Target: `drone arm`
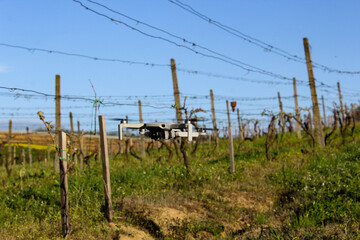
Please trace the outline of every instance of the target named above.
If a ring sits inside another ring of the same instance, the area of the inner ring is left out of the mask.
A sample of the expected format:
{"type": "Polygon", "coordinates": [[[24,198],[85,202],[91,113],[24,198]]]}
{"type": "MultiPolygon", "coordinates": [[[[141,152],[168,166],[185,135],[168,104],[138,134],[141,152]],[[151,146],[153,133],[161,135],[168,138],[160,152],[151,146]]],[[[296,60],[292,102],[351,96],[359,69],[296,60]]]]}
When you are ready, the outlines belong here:
{"type": "Polygon", "coordinates": [[[188,137],[188,133],[187,132],[175,131],[175,137],[188,137]]]}
{"type": "Polygon", "coordinates": [[[206,133],[204,132],[193,132],[189,134],[188,132],[184,132],[176,131],[175,133],[175,137],[183,137],[183,138],[187,137],[190,142],[191,140],[192,142],[193,138],[198,137],[201,135],[206,135],[206,133]]]}
{"type": "Polygon", "coordinates": [[[123,140],[123,128],[135,129],[139,129],[145,125],[142,123],[120,123],[118,126],[119,136],[119,140],[123,140]]]}
{"type": "MultiPolygon", "coordinates": [[[[187,124],[188,132],[188,141],[190,141],[191,142],[193,137],[193,134],[192,127],[193,127],[191,123],[190,122],[187,124]]],[[[198,137],[196,136],[194,136],[194,137],[198,137]]]]}
{"type": "Polygon", "coordinates": [[[123,127],[131,129],[138,129],[144,126],[144,124],[142,123],[123,123],[123,127]]]}
{"type": "Polygon", "coordinates": [[[192,130],[193,125],[190,123],[189,123],[185,126],[187,127],[187,131],[183,132],[179,130],[174,132],[175,137],[187,137],[190,142],[192,141],[194,137],[199,137],[200,135],[204,135],[207,133],[203,130],[200,132],[193,132],[193,128],[192,130]]]}
{"type": "Polygon", "coordinates": [[[119,139],[120,140],[124,139],[123,138],[123,124],[119,124],[118,127],[118,131],[119,135],[118,133],[119,139]]]}

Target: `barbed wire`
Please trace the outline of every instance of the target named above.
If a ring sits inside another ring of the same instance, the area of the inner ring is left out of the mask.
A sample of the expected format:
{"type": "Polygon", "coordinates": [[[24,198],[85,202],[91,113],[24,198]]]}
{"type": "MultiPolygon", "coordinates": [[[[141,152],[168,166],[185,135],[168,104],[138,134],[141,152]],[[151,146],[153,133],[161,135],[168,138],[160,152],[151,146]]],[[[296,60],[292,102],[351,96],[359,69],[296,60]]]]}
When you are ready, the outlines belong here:
{"type": "MultiPolygon", "coordinates": [[[[243,97],[227,96],[214,94],[214,99],[221,100],[248,101],[257,101],[272,100],[276,100],[278,99],[277,95],[276,97],[243,97]]],[[[188,98],[192,99],[191,95],[192,96],[197,99],[205,98],[208,99],[211,97],[207,95],[199,95],[187,93],[181,93],[185,96],[191,96],[188,98]]],[[[281,99],[293,99],[294,97],[294,95],[289,95],[291,96],[282,96],[281,99]]],[[[310,99],[310,97],[299,95],[296,96],[299,98],[306,99],[310,99]]]]}
{"type": "MultiPolygon", "coordinates": [[[[47,98],[49,97],[54,99],[56,95],[42,92],[36,90],[19,88],[12,87],[8,87],[0,86],[0,88],[11,92],[9,94],[18,97],[22,96],[27,99],[33,97],[43,97],[47,98]],[[33,94],[26,94],[31,93],[33,94]]],[[[241,97],[218,95],[213,96],[217,102],[224,101],[228,99],[232,101],[246,102],[251,101],[261,101],[278,100],[278,97],[241,97]]],[[[136,101],[132,103],[127,103],[122,100],[122,102],[112,101],[107,101],[107,99],[103,99],[101,103],[104,107],[125,106],[134,106],[138,107],[138,102],[136,101]]],[[[74,101],[84,101],[93,103],[94,100],[91,98],[83,96],[67,95],[63,95],[59,98],[74,101]]],[[[158,109],[166,109],[170,110],[175,108],[171,106],[172,101],[169,101],[168,104],[164,103],[162,107],[158,102],[156,105],[144,102],[142,102],[142,106],[147,107],[158,109]]],[[[209,100],[210,97],[207,95],[202,95],[187,93],[181,93],[182,97],[188,96],[189,100],[200,100],[204,99],[209,100]]],[[[275,105],[268,105],[260,104],[262,105],[261,109],[272,108],[278,107],[275,105]]],[[[74,108],[87,108],[91,109],[93,106],[70,106],[69,109],[74,108]]],[[[308,100],[311,98],[307,96],[298,95],[298,99],[308,100]]],[[[12,107],[4,108],[1,109],[10,109],[14,110],[19,109],[25,109],[22,107],[12,107]]],[[[293,95],[288,96],[282,96],[281,99],[294,99],[293,95]]],[[[259,106],[259,104],[251,104],[247,103],[246,106],[259,106]]],[[[241,111],[251,111],[257,109],[243,109],[242,107],[241,111]]],[[[200,105],[209,105],[211,101],[205,103],[200,105]]],[[[130,96],[116,96],[120,98],[130,96]]],[[[158,95],[167,97],[171,95],[169,95],[158,95]]],[[[208,112],[210,112],[210,109],[204,109],[208,112]]],[[[284,106],[288,108],[292,108],[293,107],[284,106]]],[[[2,96],[7,95],[3,93],[2,93],[2,96]]],[[[30,109],[34,109],[32,106],[30,109]]]]}
{"type": "MultiPolygon", "coordinates": [[[[8,90],[11,93],[3,93],[2,96],[13,96],[16,98],[23,97],[27,99],[32,98],[50,98],[54,99],[56,95],[42,92],[35,90],[19,88],[9,87],[0,86],[0,89],[8,90]],[[28,92],[34,94],[27,94],[28,92]]],[[[101,104],[105,107],[122,106],[138,106],[138,100],[142,100],[139,98],[129,98],[129,96],[118,96],[115,98],[110,96],[109,98],[104,98],[101,104]],[[134,101],[132,102],[125,102],[127,101],[134,101]],[[125,97],[128,100],[124,100],[125,97]]],[[[227,100],[243,102],[256,101],[262,101],[277,100],[279,97],[242,97],[228,96],[218,95],[214,94],[214,101],[218,102],[227,100]]],[[[157,109],[172,109],[172,98],[162,102],[157,100],[156,106],[150,102],[146,101],[142,101],[142,106],[157,109]]],[[[183,98],[187,97],[191,101],[195,101],[194,105],[195,104],[200,104],[197,100],[210,100],[210,95],[203,95],[188,93],[181,93],[181,97],[183,98]]],[[[93,98],[87,96],[61,95],[61,99],[72,101],[82,101],[89,102],[93,103],[93,98]]],[[[311,98],[307,96],[297,95],[298,99],[308,100],[311,98]]],[[[334,94],[334,97],[329,99],[337,99],[338,93],[325,90],[325,92],[334,94]]],[[[294,99],[293,95],[288,96],[282,96],[281,99],[285,100],[294,99]]],[[[358,97],[358,95],[349,95],[343,94],[343,97],[351,96],[354,97],[358,97]]],[[[157,97],[165,96],[168,97],[171,95],[158,95],[157,97]]],[[[88,108],[85,106],[81,106],[80,108],[88,108]]],[[[205,104],[209,104],[210,101],[205,103],[205,104]]],[[[88,106],[89,109],[93,106],[88,106]]],[[[247,103],[248,106],[252,104],[247,103]]],[[[204,103],[201,103],[202,106],[204,103]]]]}
{"type": "MultiPolygon", "coordinates": [[[[13,93],[14,95],[19,97],[22,96],[26,98],[27,97],[36,97],[41,96],[46,98],[48,97],[55,98],[55,94],[49,94],[33,90],[26,89],[20,88],[13,88],[0,86],[0,89],[5,89],[13,92],[16,91],[25,92],[29,92],[37,94],[38,95],[30,94],[13,93]]],[[[80,96],[66,95],[61,95],[60,98],[63,99],[73,101],[79,101],[94,102],[94,99],[80,96]]],[[[126,103],[112,102],[108,101],[110,102],[102,102],[101,104],[105,106],[137,106],[137,103],[126,103]]],[[[171,108],[171,106],[167,107],[161,107],[153,105],[147,104],[142,104],[142,106],[147,107],[158,109],[171,108]]]]}
{"type": "MultiPolygon", "coordinates": [[[[178,71],[190,74],[201,75],[214,78],[226,79],[230,80],[247,82],[256,83],[263,83],[271,85],[292,85],[293,83],[289,81],[285,82],[284,81],[264,80],[251,79],[242,77],[229,76],[215,73],[199,71],[197,70],[193,70],[181,68],[177,68],[177,72],[178,71]]],[[[301,80],[297,80],[297,83],[308,86],[309,84],[305,81],[301,80]]]]}
{"type": "MultiPolygon", "coordinates": [[[[84,58],[97,61],[118,62],[126,64],[132,64],[148,66],[155,67],[170,67],[170,64],[163,64],[147,62],[139,62],[127,60],[123,60],[114,58],[107,58],[75,53],[61,51],[34,47],[29,47],[11,44],[5,43],[0,43],[0,46],[19,49],[26,50],[30,52],[43,52],[51,54],[51,53],[56,54],[68,56],[84,58]]],[[[222,75],[222,74],[207,72],[182,68],[177,68],[178,71],[190,74],[197,75],[202,75],[210,77],[224,79],[241,81],[257,83],[261,83],[278,85],[282,84],[287,85],[293,84],[290,82],[279,81],[267,80],[259,80],[239,77],[222,75]]],[[[309,85],[305,81],[297,80],[300,84],[309,85]]],[[[133,95],[128,97],[134,97],[133,95]]]]}
{"type": "MultiPolygon", "coordinates": [[[[63,55],[68,56],[72,56],[90,59],[100,61],[115,61],[123,63],[140,65],[156,67],[170,67],[170,64],[162,64],[147,62],[136,62],[127,60],[113,59],[108,59],[101,57],[91,57],[87,55],[65,52],[54,50],[39,48],[28,47],[10,44],[4,43],[0,43],[0,46],[6,47],[15,48],[26,50],[33,52],[37,51],[50,53],[54,53],[63,55]]],[[[182,68],[177,68],[178,71],[190,74],[197,75],[201,75],[220,79],[240,81],[255,83],[262,83],[272,85],[291,85],[292,82],[277,81],[271,80],[259,80],[233,76],[229,76],[217,73],[206,72],[197,70],[186,69],[182,68]]],[[[171,97],[171,95],[145,95],[141,96],[115,96],[113,97],[134,98],[155,98],[165,96],[171,97]]],[[[331,86],[320,81],[316,79],[314,80],[319,83],[318,88],[320,89],[324,88],[331,89],[335,92],[330,93],[336,93],[336,86],[331,86]]],[[[297,78],[297,84],[305,86],[310,85],[305,81],[297,78]]],[[[353,92],[351,93],[349,92],[348,94],[356,95],[357,93],[353,92]]],[[[331,91],[322,90],[326,92],[330,92],[331,91]]]]}
{"type": "Polygon", "coordinates": [[[170,67],[170,64],[164,64],[154,63],[135,61],[125,60],[114,58],[108,58],[91,56],[83,54],[67,52],[62,51],[45,49],[41,48],[28,47],[17,45],[10,44],[6,43],[0,43],[0,46],[19,49],[26,50],[32,52],[38,51],[39,52],[43,52],[51,54],[56,54],[75,57],[79,57],[97,61],[116,62],[118,62],[126,64],[141,65],[155,67],[170,67]]]}
{"type": "Polygon", "coordinates": [[[248,72],[254,72],[280,79],[288,80],[292,80],[292,78],[287,77],[277,73],[274,73],[270,71],[256,67],[242,61],[232,58],[220,53],[192,42],[186,40],[184,41],[185,38],[181,38],[182,41],[186,43],[192,43],[190,47],[186,45],[178,43],[174,41],[164,37],[151,34],[143,31],[123,21],[118,20],[96,10],[95,10],[84,4],[79,0],[71,0],[77,3],[82,7],[87,10],[97,15],[105,18],[111,21],[111,22],[118,23],[145,36],[155,39],[161,40],[169,43],[181,48],[183,48],[200,55],[206,57],[218,60],[238,67],[248,72]],[[203,49],[217,55],[217,56],[212,55],[201,52],[194,49],[194,47],[199,47],[199,45],[203,49]]]}
{"type": "MultiPolygon", "coordinates": [[[[194,15],[211,24],[234,36],[238,37],[247,42],[261,48],[267,52],[271,52],[287,59],[292,61],[306,64],[306,59],[298,56],[280,48],[269,44],[263,41],[250,36],[234,28],[224,24],[209,17],[199,12],[189,5],[182,2],[178,0],[167,0],[171,3],[194,15]]],[[[351,71],[341,70],[326,66],[322,64],[312,61],[313,66],[326,72],[332,73],[345,74],[353,75],[360,74],[360,71],[351,71]]]]}

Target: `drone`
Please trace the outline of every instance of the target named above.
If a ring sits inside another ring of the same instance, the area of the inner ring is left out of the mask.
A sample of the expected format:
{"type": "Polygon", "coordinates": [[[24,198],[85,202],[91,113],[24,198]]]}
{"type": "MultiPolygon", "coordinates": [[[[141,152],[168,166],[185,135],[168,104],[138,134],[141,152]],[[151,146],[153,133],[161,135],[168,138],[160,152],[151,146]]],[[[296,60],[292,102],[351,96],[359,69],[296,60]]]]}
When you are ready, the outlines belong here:
{"type": "Polygon", "coordinates": [[[178,137],[183,138],[187,138],[190,142],[194,138],[202,135],[206,135],[206,130],[211,130],[206,128],[199,128],[198,131],[194,131],[193,128],[194,125],[190,122],[192,121],[188,119],[183,123],[161,122],[139,123],[129,123],[123,119],[118,119],[122,122],[118,125],[119,136],[119,140],[123,140],[123,128],[134,129],[139,129],[139,133],[144,136],[149,137],[154,140],[166,140],[173,139],[178,137]]]}

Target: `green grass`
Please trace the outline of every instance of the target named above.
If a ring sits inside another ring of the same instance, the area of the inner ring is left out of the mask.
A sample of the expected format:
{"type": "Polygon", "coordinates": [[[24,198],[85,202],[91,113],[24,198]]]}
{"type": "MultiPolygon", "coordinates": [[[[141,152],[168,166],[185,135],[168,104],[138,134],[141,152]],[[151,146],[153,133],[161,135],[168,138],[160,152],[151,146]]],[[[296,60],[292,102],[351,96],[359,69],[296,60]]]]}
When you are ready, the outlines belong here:
{"type": "MultiPolygon", "coordinates": [[[[110,161],[112,194],[114,209],[114,222],[119,226],[129,224],[149,234],[156,239],[212,238],[217,239],[320,239],[358,239],[360,232],[360,142],[355,138],[349,136],[345,145],[341,144],[341,138],[334,139],[329,147],[312,153],[310,141],[305,137],[300,140],[293,136],[286,134],[278,138],[271,151],[275,158],[272,162],[267,161],[265,155],[265,138],[242,142],[235,140],[235,156],[236,172],[230,175],[227,141],[223,139],[219,145],[219,150],[210,156],[211,149],[207,143],[202,144],[195,156],[190,161],[192,172],[188,174],[181,159],[174,158],[170,163],[158,157],[168,155],[166,149],[151,150],[151,155],[144,160],[140,160],[130,157],[127,162],[121,154],[110,161]],[[188,214],[186,218],[178,219],[168,223],[165,231],[164,226],[156,222],[156,218],[146,211],[155,207],[170,207],[188,214]]],[[[20,165],[15,166],[11,177],[7,176],[5,168],[0,168],[0,239],[60,239],[59,176],[53,171],[52,160],[47,165],[34,159],[34,165],[23,170],[20,165]]],[[[75,167],[69,174],[70,210],[73,231],[69,239],[113,239],[119,232],[108,226],[104,216],[104,191],[102,177],[101,162],[92,159],[83,171],[75,167]]],[[[359,129],[354,133],[359,134],[359,129]]]]}

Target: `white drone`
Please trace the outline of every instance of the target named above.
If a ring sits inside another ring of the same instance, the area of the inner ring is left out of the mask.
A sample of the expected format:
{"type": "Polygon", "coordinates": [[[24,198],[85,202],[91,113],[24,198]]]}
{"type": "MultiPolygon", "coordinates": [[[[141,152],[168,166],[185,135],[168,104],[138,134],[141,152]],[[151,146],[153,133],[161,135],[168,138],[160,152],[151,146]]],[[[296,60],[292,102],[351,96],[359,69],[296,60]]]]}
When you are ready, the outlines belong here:
{"type": "Polygon", "coordinates": [[[121,122],[118,126],[119,135],[119,139],[122,140],[123,138],[123,128],[134,129],[139,129],[139,134],[152,138],[150,139],[156,140],[165,139],[163,140],[173,139],[177,137],[187,137],[189,142],[195,137],[198,137],[202,135],[206,135],[206,130],[210,130],[205,128],[200,128],[198,132],[193,130],[193,125],[190,120],[186,120],[185,123],[158,122],[144,123],[128,123],[125,119],[121,119],[120,118],[121,122]]]}

